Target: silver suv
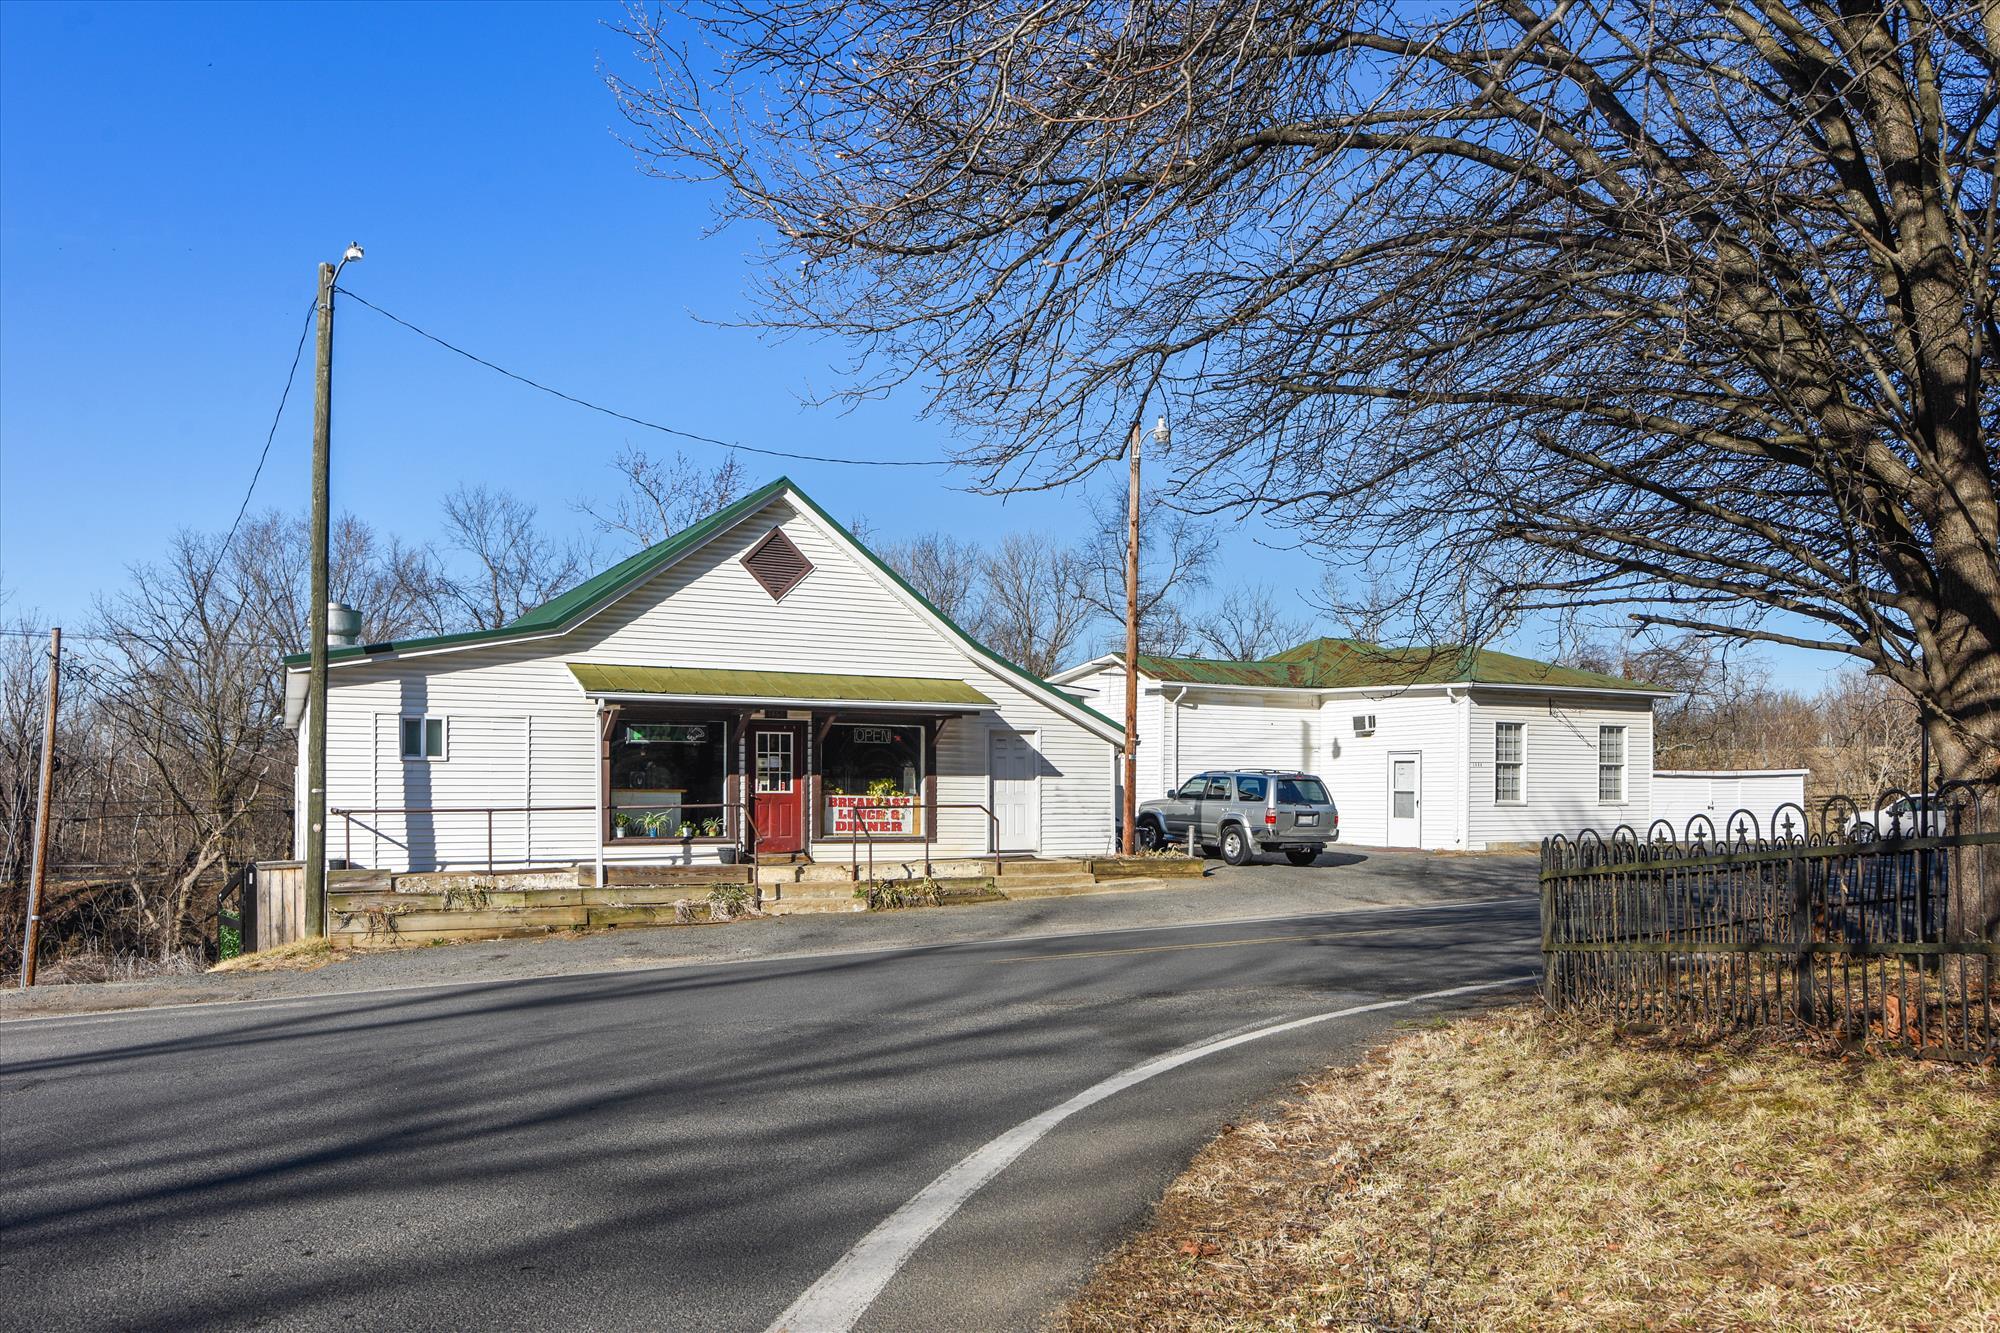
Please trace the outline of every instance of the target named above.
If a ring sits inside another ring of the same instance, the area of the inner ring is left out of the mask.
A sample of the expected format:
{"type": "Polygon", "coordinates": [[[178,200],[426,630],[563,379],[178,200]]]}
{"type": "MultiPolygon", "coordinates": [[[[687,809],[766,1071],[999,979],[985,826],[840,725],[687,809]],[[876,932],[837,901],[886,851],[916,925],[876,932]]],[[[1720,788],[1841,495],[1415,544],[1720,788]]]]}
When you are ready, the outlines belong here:
{"type": "Polygon", "coordinates": [[[1258,852],[1282,852],[1293,865],[1309,865],[1328,844],[1338,840],[1338,813],[1324,783],[1314,775],[1276,770],[1227,770],[1197,774],[1171,796],[1141,803],[1136,814],[1136,842],[1142,849],[1186,841],[1191,826],[1200,845],[1218,847],[1223,859],[1233,866],[1246,863],[1258,852]]]}

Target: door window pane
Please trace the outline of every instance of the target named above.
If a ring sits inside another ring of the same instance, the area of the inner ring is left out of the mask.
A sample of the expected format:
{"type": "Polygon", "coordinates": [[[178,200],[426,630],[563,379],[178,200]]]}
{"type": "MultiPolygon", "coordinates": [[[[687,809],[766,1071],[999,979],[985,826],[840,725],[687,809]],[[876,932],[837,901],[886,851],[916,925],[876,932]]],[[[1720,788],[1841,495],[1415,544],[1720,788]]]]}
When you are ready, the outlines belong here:
{"type": "Polygon", "coordinates": [[[1245,776],[1237,778],[1237,787],[1239,799],[1260,804],[1265,801],[1268,787],[1267,780],[1262,777],[1245,776]]]}
{"type": "Polygon", "coordinates": [[[1187,781],[1176,795],[1180,799],[1200,799],[1203,795],[1206,788],[1207,782],[1205,777],[1197,777],[1187,781]]]}
{"type": "Polygon", "coordinates": [[[1230,780],[1226,777],[1210,778],[1204,799],[1217,800],[1227,800],[1230,796],[1230,780]]]}
{"type": "Polygon", "coordinates": [[[1398,819],[1412,819],[1416,817],[1416,765],[1414,760],[1398,760],[1392,763],[1392,817],[1398,819]]]}
{"type": "Polygon", "coordinates": [[[792,748],[793,736],[789,731],[781,732],[758,732],[755,755],[756,792],[764,794],[784,794],[793,791],[794,777],[792,748]]]}

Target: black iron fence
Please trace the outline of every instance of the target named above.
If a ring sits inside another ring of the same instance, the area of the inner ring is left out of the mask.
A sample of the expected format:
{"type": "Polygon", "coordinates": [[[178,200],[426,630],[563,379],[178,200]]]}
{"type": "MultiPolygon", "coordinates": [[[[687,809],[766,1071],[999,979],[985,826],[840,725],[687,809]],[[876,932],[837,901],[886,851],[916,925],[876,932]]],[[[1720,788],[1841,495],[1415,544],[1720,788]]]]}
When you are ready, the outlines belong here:
{"type": "Polygon", "coordinates": [[[1870,807],[1843,797],[1827,801],[1814,822],[1797,806],[1782,807],[1767,827],[1748,811],[1736,811],[1719,828],[1701,815],[1680,831],[1658,822],[1643,835],[1628,827],[1543,842],[1541,883],[1545,1000],[1554,1008],[1595,1010],[1621,1020],[1731,1027],[1796,1025],[1830,1033],[1845,1041],[1914,1048],[1927,1055],[1973,1059],[2000,1058],[1996,981],[2000,963],[2000,842],[1993,789],[1948,782],[1931,795],[1890,792],[1870,807]]]}

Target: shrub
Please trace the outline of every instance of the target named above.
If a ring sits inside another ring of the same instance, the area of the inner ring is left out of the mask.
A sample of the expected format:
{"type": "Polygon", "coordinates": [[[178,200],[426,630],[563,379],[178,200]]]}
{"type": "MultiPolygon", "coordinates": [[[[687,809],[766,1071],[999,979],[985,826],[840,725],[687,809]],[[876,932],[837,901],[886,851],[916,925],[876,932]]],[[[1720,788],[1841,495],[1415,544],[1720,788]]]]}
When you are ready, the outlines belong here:
{"type": "Polygon", "coordinates": [[[907,907],[940,905],[942,888],[934,877],[926,876],[891,880],[881,880],[857,888],[853,893],[856,898],[864,900],[869,911],[893,910],[907,907]]]}

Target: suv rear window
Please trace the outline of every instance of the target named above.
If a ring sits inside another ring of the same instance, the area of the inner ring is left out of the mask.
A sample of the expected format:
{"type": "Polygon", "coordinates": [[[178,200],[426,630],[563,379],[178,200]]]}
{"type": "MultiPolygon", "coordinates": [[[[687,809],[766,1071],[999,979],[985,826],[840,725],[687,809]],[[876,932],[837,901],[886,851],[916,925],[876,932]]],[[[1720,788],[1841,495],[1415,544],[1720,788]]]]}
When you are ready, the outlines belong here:
{"type": "Polygon", "coordinates": [[[1300,778],[1281,778],[1277,780],[1277,803],[1285,805],[1324,805],[1330,803],[1327,792],[1323,784],[1316,778],[1304,777],[1300,778]]]}
{"type": "Polygon", "coordinates": [[[1265,801],[1268,784],[1264,777],[1239,776],[1236,781],[1239,800],[1255,802],[1261,804],[1265,801]]]}

